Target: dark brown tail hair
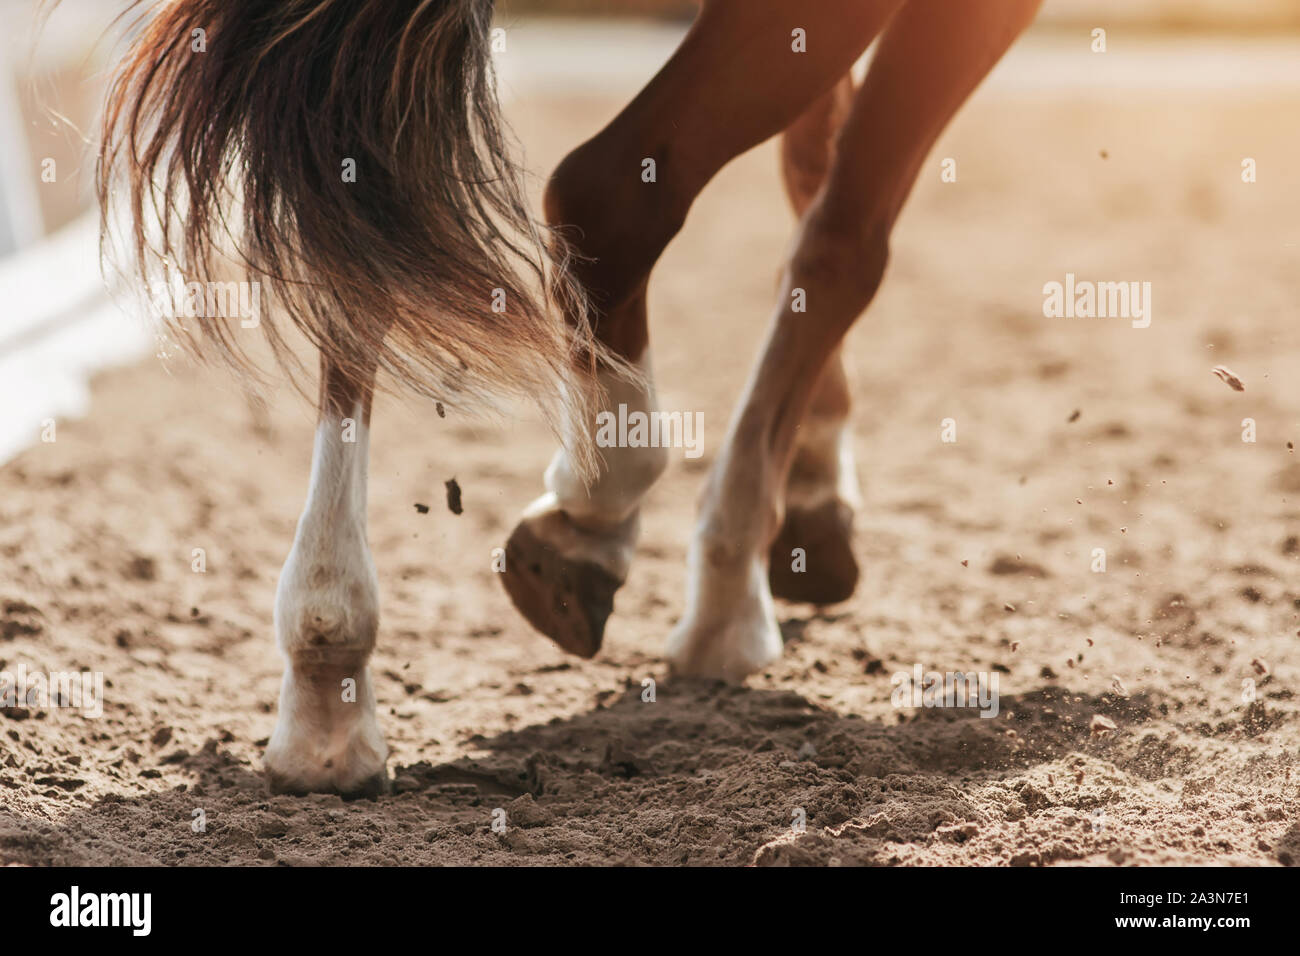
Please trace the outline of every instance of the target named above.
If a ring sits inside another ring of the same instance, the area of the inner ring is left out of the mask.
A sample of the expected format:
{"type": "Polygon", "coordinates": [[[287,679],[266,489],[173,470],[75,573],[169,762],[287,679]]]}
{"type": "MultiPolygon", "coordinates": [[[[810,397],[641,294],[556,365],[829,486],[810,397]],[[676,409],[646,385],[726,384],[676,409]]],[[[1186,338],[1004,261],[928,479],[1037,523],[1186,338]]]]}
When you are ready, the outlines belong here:
{"type": "MultiPolygon", "coordinates": [[[[376,364],[398,384],[453,405],[499,407],[499,399],[523,397],[538,403],[588,475],[596,458],[577,423],[591,420],[596,363],[619,364],[593,341],[582,294],[569,274],[564,244],[529,215],[520,168],[511,159],[497,101],[490,53],[492,0],[166,0],[146,10],[108,92],[97,171],[106,258],[115,263],[115,223],[123,221],[129,270],[150,289],[158,282],[217,282],[234,277],[270,287],[274,308],[260,319],[276,357],[291,373],[297,364],[273,319],[283,314],[347,377],[360,382],[376,364]],[[356,181],[344,181],[345,162],[353,161],[356,181]]],[[[236,322],[170,320],[180,342],[209,350],[244,372],[254,372],[236,322]]]]}

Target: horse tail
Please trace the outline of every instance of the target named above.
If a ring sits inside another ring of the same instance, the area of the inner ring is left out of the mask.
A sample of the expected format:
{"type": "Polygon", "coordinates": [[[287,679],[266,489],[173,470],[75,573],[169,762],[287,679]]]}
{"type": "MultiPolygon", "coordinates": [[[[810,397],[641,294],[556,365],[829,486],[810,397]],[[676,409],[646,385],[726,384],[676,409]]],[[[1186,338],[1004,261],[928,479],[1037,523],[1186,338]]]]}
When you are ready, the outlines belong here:
{"type": "MultiPolygon", "coordinates": [[[[582,292],[570,273],[566,245],[530,214],[497,99],[490,51],[492,0],[165,0],[144,5],[137,0],[127,9],[140,14],[107,96],[96,175],[105,258],[135,278],[139,289],[208,288],[234,275],[264,293],[258,324],[282,367],[301,370],[284,332],[287,319],[343,377],[361,381],[379,368],[398,385],[453,406],[494,410],[504,398],[534,401],[588,476],[597,461],[586,426],[596,399],[595,366],[620,362],[595,341],[582,292]]],[[[221,321],[172,308],[164,326],[178,342],[258,377],[245,338],[246,322],[221,321]]]]}

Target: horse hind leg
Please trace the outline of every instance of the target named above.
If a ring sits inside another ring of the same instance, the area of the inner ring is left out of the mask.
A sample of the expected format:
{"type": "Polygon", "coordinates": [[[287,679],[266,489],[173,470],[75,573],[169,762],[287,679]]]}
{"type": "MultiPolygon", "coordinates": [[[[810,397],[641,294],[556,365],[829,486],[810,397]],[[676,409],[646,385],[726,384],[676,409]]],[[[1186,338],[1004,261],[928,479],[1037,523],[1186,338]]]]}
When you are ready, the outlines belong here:
{"type": "Polygon", "coordinates": [[[849,422],[850,394],[840,346],[835,347],[819,379],[812,400],[795,436],[795,452],[786,484],[784,520],[770,549],[768,577],[773,596],[790,601],[824,605],[846,600],[853,595],[861,573],[853,551],[853,520],[862,503],[849,422]]]}
{"type": "Polygon", "coordinates": [[[387,747],[376,717],[376,704],[368,660],[375,645],[378,622],[378,583],[366,536],[368,434],[374,370],[366,372],[361,383],[323,359],[320,403],[308,497],[277,586],[275,610],[276,642],[285,662],[277,721],[263,760],[273,792],[334,792],[349,796],[373,796],[387,790],[387,747]]]}
{"type": "MultiPolygon", "coordinates": [[[[544,476],[545,493],[528,506],[507,542],[503,583],[514,604],[537,630],[551,638],[564,650],[589,659],[599,650],[616,592],[627,576],[639,532],[641,498],[666,468],[668,449],[660,447],[618,447],[602,449],[602,473],[590,487],[585,486],[563,450],[556,453],[544,476]]],[[[603,383],[610,408],[650,413],[658,410],[647,356],[642,356],[640,367],[646,384],[636,384],[608,375],[603,383]]]]}
{"type": "MultiPolygon", "coordinates": [[[[836,346],[818,380],[810,405],[796,432],[794,455],[786,485],[784,521],[770,549],[768,577],[773,597],[816,604],[836,603],[851,597],[859,577],[859,568],[852,549],[853,514],[860,505],[860,493],[849,427],[851,398],[840,345],[836,346]]],[[[785,130],[781,144],[781,168],[787,196],[797,216],[802,217],[821,188],[833,158],[835,138],[852,104],[854,86],[851,76],[847,75],[785,130]]]]}
{"type": "MultiPolygon", "coordinates": [[[[841,78],[903,0],[831,0],[797,7],[788,0],[748,0],[744,3],[709,1],[669,63],[605,129],[565,158],[549,182],[546,199],[548,221],[572,235],[579,254],[575,272],[597,308],[596,337],[639,369],[650,383],[645,287],[656,260],[683,223],[692,202],[715,173],[736,156],[783,130],[841,78]],[[803,28],[818,46],[816,56],[791,51],[791,29],[803,28]],[[656,162],[653,183],[641,179],[647,159],[656,162]],[[772,69],[773,57],[784,57],[779,70],[772,69]]],[[[615,593],[626,578],[639,531],[639,503],[668,463],[665,448],[603,448],[604,468],[589,489],[581,484],[561,452],[546,473],[546,493],[530,505],[508,542],[503,582],[514,603],[531,624],[568,651],[591,657],[599,649],[615,593]]],[[[653,386],[637,387],[610,377],[603,381],[610,395],[605,411],[657,411],[653,386]]]]}

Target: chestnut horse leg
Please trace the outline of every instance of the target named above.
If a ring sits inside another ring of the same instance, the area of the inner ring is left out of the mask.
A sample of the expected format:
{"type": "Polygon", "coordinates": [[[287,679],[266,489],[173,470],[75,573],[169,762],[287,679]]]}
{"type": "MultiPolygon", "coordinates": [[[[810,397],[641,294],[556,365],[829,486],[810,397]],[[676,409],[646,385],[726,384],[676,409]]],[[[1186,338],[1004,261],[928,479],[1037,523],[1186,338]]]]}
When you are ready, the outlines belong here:
{"type": "Polygon", "coordinates": [[[782,524],[783,496],[798,426],[804,420],[826,363],[848,329],[872,300],[885,270],[890,232],[928,151],[955,111],[1033,17],[1041,0],[984,0],[978,3],[954,3],[949,0],[909,0],[887,28],[841,131],[827,179],[803,218],[786,270],[768,339],[708,480],[690,556],[686,613],[669,639],[668,655],[675,673],[738,680],[772,663],[783,650],[768,583],[768,551],[782,524]]]}
{"type": "MultiPolygon", "coordinates": [[[[790,0],[710,0],[667,65],[606,128],[566,157],[550,179],[545,199],[548,220],[565,230],[583,258],[577,270],[597,310],[597,337],[643,372],[644,387],[606,375],[607,411],[656,412],[646,325],[646,287],[653,265],[682,224],[695,197],[722,166],[744,151],[780,132],[836,84],[895,12],[903,0],[821,0],[813,5],[790,0]]],[[[667,466],[667,449],[650,447],[601,448],[605,464],[595,482],[585,487],[563,453],[557,454],[545,476],[546,493],[530,505],[508,542],[503,581],[513,601],[532,625],[571,652],[591,657],[599,649],[615,592],[625,579],[638,535],[640,500],[667,466]]]]}
{"type": "MultiPolygon", "coordinates": [[[[774,597],[825,605],[849,598],[860,575],[852,550],[852,520],[861,500],[849,429],[851,399],[840,346],[835,346],[815,387],[810,405],[796,432],[794,456],[786,483],[784,521],[769,553],[769,583],[774,597]]],[[[835,139],[851,107],[855,91],[852,76],[845,76],[831,91],[816,102],[786,130],[782,138],[781,165],[787,196],[797,216],[801,218],[820,190],[833,160],[835,139]]]]}

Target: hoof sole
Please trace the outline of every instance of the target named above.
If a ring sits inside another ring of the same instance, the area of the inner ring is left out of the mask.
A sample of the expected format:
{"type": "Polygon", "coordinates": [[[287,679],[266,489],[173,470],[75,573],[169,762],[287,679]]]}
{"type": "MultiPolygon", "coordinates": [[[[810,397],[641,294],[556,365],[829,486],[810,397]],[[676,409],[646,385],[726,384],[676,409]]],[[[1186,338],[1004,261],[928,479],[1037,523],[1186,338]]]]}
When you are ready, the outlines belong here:
{"type": "Polygon", "coordinates": [[[506,569],[502,574],[503,584],[513,603],[533,627],[568,652],[584,658],[592,658],[600,649],[607,620],[613,609],[613,597],[622,582],[594,563],[564,559],[553,547],[542,542],[526,525],[522,524],[515,529],[506,545],[506,569]]]}

